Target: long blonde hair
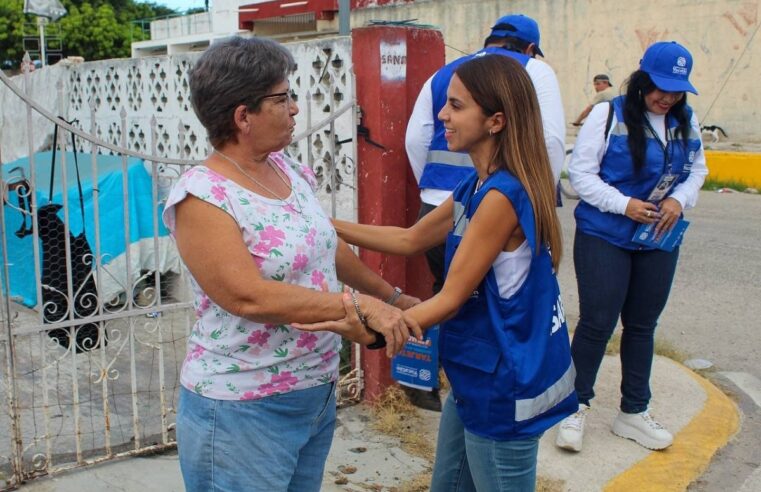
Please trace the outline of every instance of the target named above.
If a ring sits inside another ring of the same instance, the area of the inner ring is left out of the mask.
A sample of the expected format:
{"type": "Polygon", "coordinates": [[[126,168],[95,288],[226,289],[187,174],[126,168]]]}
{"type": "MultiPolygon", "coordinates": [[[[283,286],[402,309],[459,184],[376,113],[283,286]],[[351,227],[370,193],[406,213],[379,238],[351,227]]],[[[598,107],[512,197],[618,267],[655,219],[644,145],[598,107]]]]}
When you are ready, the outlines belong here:
{"type": "Polygon", "coordinates": [[[497,144],[490,171],[505,169],[518,179],[524,187],[533,207],[538,249],[543,243],[549,247],[552,257],[553,266],[557,272],[562,254],[562,234],[555,207],[555,184],[545,143],[539,105],[533,84],[525,70],[517,60],[507,56],[494,54],[475,58],[460,65],[455,72],[487,117],[502,111],[505,116],[505,128],[494,136],[497,144]]]}

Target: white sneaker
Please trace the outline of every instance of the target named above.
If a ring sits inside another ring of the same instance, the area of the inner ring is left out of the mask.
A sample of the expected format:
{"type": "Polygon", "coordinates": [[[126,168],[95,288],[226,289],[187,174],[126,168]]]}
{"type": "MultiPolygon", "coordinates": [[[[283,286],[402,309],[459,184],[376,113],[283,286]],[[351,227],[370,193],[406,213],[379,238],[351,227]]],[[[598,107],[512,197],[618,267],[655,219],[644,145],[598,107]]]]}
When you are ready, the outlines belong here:
{"type": "Polygon", "coordinates": [[[643,412],[635,414],[629,414],[620,412],[614,421],[612,431],[615,435],[632,440],[645,447],[652,450],[661,450],[667,448],[672,444],[673,440],[672,434],[656,421],[652,417],[649,413],[649,409],[643,412]]]}
{"type": "Polygon", "coordinates": [[[581,451],[583,438],[586,414],[590,409],[589,405],[580,404],[577,412],[567,417],[561,421],[556,438],[556,445],[561,448],[577,452],[581,451]]]}

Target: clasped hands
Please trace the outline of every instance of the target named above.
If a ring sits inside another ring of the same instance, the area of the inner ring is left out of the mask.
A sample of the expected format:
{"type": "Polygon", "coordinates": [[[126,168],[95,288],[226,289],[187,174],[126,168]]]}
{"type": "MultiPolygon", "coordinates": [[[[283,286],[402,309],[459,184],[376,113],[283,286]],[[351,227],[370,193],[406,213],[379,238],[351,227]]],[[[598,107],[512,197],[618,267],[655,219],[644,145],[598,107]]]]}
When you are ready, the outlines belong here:
{"type": "Polygon", "coordinates": [[[636,222],[647,224],[657,223],[655,230],[657,238],[663,233],[671,230],[679,219],[682,212],[682,207],[679,201],[672,197],[668,197],[663,200],[657,205],[653,203],[634,198],[630,198],[626,208],[625,215],[636,222]]]}
{"type": "Polygon", "coordinates": [[[360,294],[355,294],[360,310],[366,320],[366,325],[361,322],[351,294],[346,286],[342,295],[342,300],[345,311],[345,317],[339,320],[306,324],[292,323],[293,327],[306,331],[330,331],[359,344],[366,346],[376,342],[376,332],[384,336],[386,340],[386,356],[391,357],[400,351],[411,335],[422,340],[422,330],[417,322],[410,316],[403,311],[421,302],[418,298],[402,294],[392,306],[371,296],[360,294]]]}

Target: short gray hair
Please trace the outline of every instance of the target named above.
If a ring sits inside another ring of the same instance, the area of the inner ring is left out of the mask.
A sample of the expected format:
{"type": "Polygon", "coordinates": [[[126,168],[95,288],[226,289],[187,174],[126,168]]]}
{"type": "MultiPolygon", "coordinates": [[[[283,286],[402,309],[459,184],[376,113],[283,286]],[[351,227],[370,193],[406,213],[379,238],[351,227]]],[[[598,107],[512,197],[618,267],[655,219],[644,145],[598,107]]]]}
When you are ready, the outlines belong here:
{"type": "Polygon", "coordinates": [[[297,67],[291,54],[286,48],[274,41],[262,38],[243,38],[235,36],[214,43],[199,59],[190,71],[189,80],[192,106],[198,118],[206,129],[212,146],[217,147],[226,142],[235,135],[233,116],[235,108],[241,105],[246,105],[250,111],[258,111],[261,103],[261,98],[269,93],[274,86],[287,79],[288,75],[297,67]]]}

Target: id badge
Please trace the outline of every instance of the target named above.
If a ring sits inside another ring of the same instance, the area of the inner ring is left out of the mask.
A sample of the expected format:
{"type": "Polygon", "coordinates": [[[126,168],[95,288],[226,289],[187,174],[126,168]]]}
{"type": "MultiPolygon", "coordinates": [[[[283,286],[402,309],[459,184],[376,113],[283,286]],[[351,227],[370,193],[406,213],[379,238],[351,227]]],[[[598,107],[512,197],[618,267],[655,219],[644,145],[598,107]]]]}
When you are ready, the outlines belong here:
{"type": "Polygon", "coordinates": [[[662,176],[646,200],[652,203],[657,203],[663,200],[669,193],[673,187],[675,182],[679,176],[676,174],[669,173],[662,175],[662,176]]]}

